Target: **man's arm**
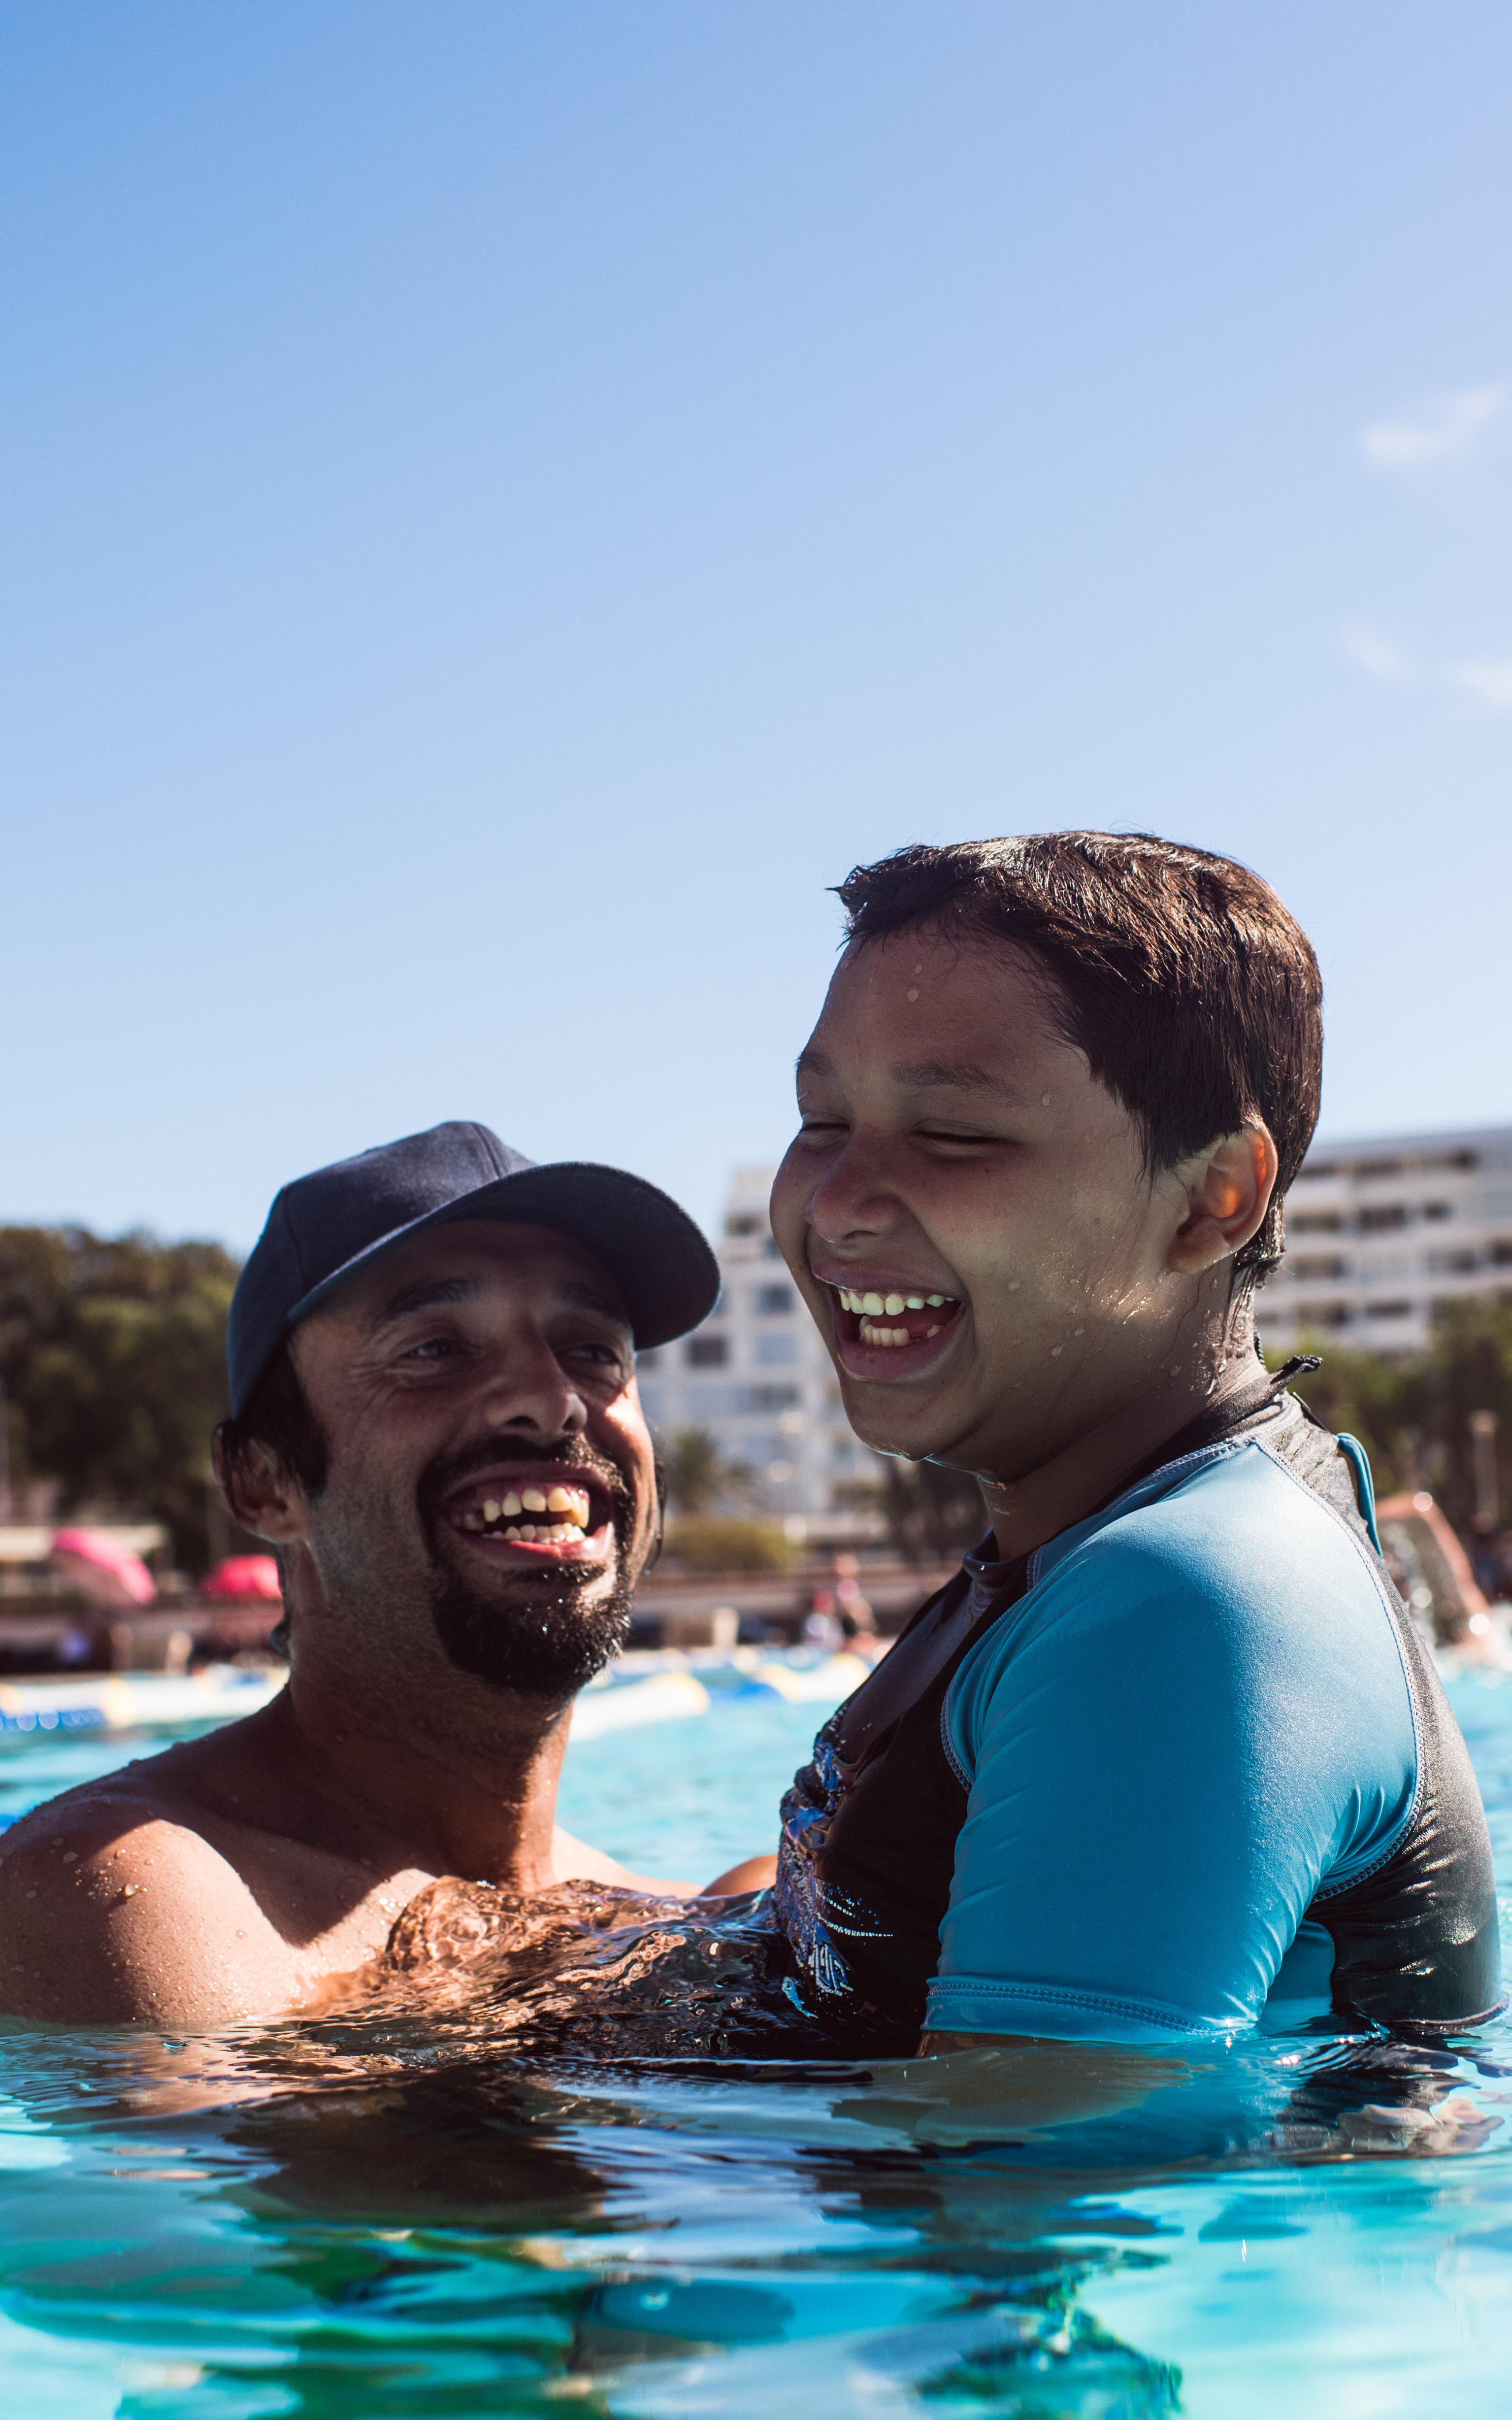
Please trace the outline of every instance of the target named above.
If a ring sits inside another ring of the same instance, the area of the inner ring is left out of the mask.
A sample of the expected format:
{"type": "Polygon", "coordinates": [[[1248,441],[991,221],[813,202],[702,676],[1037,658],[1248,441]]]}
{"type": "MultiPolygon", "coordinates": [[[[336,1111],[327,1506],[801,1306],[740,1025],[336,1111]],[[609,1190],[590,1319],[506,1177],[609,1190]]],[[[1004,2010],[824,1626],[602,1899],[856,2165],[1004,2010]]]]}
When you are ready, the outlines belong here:
{"type": "Polygon", "coordinates": [[[0,2011],[18,2018],[67,2024],[134,2024],[201,2029],[284,2012],[303,1995],[299,1965],[236,1870],[198,1833],[109,1791],[90,1791],[50,1803],[28,1818],[0,1842],[0,2011]]]}

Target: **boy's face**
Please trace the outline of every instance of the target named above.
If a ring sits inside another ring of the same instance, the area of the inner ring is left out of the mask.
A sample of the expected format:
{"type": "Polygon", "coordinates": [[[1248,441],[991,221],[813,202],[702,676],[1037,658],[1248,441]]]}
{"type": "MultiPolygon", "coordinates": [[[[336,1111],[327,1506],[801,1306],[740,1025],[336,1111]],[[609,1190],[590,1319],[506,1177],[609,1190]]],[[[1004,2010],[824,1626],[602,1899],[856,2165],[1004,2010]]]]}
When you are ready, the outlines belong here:
{"type": "Polygon", "coordinates": [[[1009,1480],[1025,1475],[1150,1388],[1177,1389],[1173,1361],[1190,1377],[1191,1324],[1206,1316],[1203,1281],[1171,1266],[1167,1256],[1192,1205],[1177,1175],[1149,1176],[1137,1125],[1056,1030],[1041,975],[1011,946],[906,932],[846,952],[798,1070],[801,1127],[779,1170],[772,1199],[773,1231],[833,1355],[851,1423],[873,1447],[1009,1480]]]}

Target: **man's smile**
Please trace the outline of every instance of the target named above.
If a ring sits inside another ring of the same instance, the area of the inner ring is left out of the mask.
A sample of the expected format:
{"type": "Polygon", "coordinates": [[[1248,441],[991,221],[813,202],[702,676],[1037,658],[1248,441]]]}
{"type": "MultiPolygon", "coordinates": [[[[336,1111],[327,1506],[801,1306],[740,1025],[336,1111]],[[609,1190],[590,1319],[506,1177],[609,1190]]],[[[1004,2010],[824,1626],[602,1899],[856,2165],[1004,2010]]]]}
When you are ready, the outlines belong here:
{"type": "Polygon", "coordinates": [[[601,1563],[614,1552],[615,1533],[608,1491],[594,1472],[559,1462],[501,1461],[472,1476],[445,1497],[441,1510],[444,1523],[490,1562],[519,1566],[544,1562],[601,1563]]]}

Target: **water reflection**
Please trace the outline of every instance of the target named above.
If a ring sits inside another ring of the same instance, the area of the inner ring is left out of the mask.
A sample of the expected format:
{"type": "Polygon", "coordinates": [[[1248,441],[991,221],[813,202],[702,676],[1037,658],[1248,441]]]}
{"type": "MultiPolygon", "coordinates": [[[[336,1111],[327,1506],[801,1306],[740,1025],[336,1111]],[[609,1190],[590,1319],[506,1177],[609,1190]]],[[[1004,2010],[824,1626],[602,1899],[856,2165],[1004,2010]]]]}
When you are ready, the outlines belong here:
{"type": "Polygon", "coordinates": [[[1501,2066],[1384,2042],[1219,2045],[1200,2057],[1094,2050],[1036,2069],[1030,2054],[972,2052],[946,2061],[782,2069],[673,2063],[538,2070],[457,2027],[448,2039],[378,2014],[169,2046],[99,2036],[82,2068],[76,2040],[13,2041],[13,2077],[28,2141],[66,2152],[63,2164],[5,2174],[4,2310],[59,2342],[99,2343],[125,2376],[124,2415],[290,2412],[349,2420],[384,2413],[555,2411],[563,2393],[603,2413],[903,2412],[940,2402],[951,2411],[1137,2420],[1183,2408],[1177,2368],[1109,2315],[1109,2298],[1168,2268],[1183,2234],[1149,2198],[1188,2179],[1223,2190],[1195,2237],[1222,2259],[1306,2238],[1312,2187],[1346,2162],[1395,2180],[1487,2139],[1484,2131],[1425,2150],[1433,2111],[1458,2094],[1487,2121],[1501,2066]],[[1428,2113],[1361,2151],[1348,2122],[1368,2109],[1428,2113]]]}
{"type": "MultiPolygon", "coordinates": [[[[719,2057],[743,1950],[678,1933],[654,1957],[609,1910],[585,1935],[537,1941],[534,1969],[499,1970],[492,1996],[440,1991],[423,2016],[397,2004],[177,2045],[132,2036],[9,2034],[0,2045],[12,2108],[0,2116],[0,2357],[18,2420],[380,2420],[382,2415],[589,2412],[638,2420],[706,2413],[795,2420],[930,2412],[1065,2420],[1335,2418],[1341,2411],[1473,2420],[1504,2410],[1512,2355],[1512,2166],[1498,2122],[1512,2110],[1512,2026],[1459,2048],[1296,2036],[1171,2052],[971,2053],[948,2061],[792,2063],[719,2057]],[[610,2004],[551,2032],[586,1970],[656,1998],[684,2057],[640,2056],[610,2004]]],[[[1512,1842],[1512,1689],[1460,1698],[1501,1844],[1512,1842]]]]}

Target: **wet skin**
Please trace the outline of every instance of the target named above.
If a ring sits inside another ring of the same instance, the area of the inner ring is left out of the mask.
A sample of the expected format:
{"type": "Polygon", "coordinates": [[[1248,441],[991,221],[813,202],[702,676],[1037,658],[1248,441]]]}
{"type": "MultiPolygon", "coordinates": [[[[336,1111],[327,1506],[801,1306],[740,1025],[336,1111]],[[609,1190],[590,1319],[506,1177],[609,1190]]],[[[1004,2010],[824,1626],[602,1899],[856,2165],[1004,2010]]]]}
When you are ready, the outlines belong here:
{"type": "Polygon", "coordinates": [[[1231,1257],[1259,1228],[1275,1184],[1275,1146],[1258,1119],[1166,1171],[1148,1171],[1139,1126],[1057,1028],[1054,1000],[1031,961],[1006,945],[955,942],[916,930],[847,951],[797,1071],[801,1127],[780,1166],[772,1195],[773,1232],[832,1355],[851,1424],[880,1451],[966,1470],[978,1477],[1001,1557],[1024,1555],[1092,1510],[1140,1459],[1256,1373],[1252,1320],[1231,1306],[1231,1257]]]}
{"type": "Polygon", "coordinates": [[[0,2012],[55,2021],[210,2025],[321,2005],[340,1978],[379,1953],[396,1916],[428,1882],[458,1872],[528,1894],[572,1877],[637,1884],[640,1880],[554,1827],[553,1811],[573,1691],[528,1695],[459,1669],[442,1649],[430,1606],[439,1570],[508,1620],[548,1620],[564,1564],[588,1575],[573,1602],[591,1614],[643,1568],[657,1523],[652,1445],[636,1393],[631,1333],[611,1279],[591,1253],[544,1230],[478,1221],[440,1227],[382,1256],[295,1332],[295,1364],[331,1450],[327,1483],[312,1497],[270,1463],[230,1491],[239,1519],[284,1549],[292,1637],[290,1685],[265,1713],[65,1795],[16,1825],[0,1847],[0,2012]],[[586,1523],[542,1515],[567,1538],[511,1543],[471,1528],[483,1501],[565,1481],[586,1523]],[[554,1451],[588,1456],[563,1469],[554,1451]]]}

